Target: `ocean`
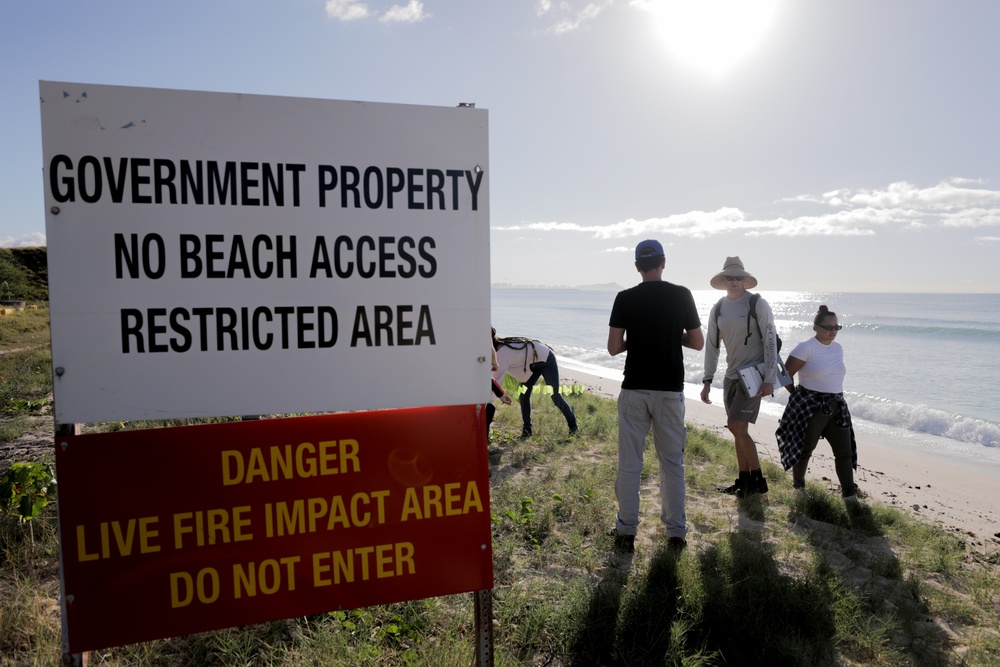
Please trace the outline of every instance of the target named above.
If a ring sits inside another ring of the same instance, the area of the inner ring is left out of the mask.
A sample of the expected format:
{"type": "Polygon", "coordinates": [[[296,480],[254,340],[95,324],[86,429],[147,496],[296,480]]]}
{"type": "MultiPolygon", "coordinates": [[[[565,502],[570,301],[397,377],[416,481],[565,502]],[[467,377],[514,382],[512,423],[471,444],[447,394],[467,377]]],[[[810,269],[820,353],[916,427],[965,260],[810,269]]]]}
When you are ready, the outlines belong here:
{"type": "MultiPolygon", "coordinates": [[[[821,303],[836,313],[843,329],[836,338],[844,349],[846,367],[845,394],[859,433],[892,434],[905,445],[945,455],[958,454],[973,459],[1000,462],[1000,294],[915,294],[760,291],[773,309],[784,360],[797,343],[813,336],[812,320],[821,303]]],[[[606,351],[608,319],[616,291],[494,288],[492,292],[492,321],[499,335],[529,336],[553,345],[563,374],[579,371],[620,381],[626,355],[611,357],[606,351]]],[[[701,388],[704,353],[685,350],[686,397],[696,400],[701,388]]],[[[692,290],[705,331],[710,308],[725,292],[714,290],[692,290]]],[[[762,413],[780,418],[788,393],[780,390],[762,403],[762,413]]],[[[716,376],[713,403],[721,405],[722,371],[716,376]]]]}

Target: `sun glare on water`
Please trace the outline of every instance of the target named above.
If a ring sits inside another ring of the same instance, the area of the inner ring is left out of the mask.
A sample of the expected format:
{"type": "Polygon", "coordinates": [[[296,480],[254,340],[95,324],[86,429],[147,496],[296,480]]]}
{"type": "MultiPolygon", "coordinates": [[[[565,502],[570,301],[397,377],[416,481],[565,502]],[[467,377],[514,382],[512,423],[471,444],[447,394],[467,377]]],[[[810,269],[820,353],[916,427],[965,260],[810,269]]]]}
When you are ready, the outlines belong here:
{"type": "Polygon", "coordinates": [[[651,0],[646,5],[653,13],[666,47],[676,56],[690,65],[716,75],[724,73],[755,47],[774,15],[778,0],[651,0]]]}

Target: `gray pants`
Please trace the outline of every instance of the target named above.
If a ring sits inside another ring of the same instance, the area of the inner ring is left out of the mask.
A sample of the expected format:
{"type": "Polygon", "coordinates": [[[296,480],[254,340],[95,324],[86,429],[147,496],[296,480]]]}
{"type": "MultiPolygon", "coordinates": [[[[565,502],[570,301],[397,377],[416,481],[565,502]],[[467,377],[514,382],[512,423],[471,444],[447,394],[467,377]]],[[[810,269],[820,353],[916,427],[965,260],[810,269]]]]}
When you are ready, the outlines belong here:
{"type": "Polygon", "coordinates": [[[619,429],[618,455],[619,463],[615,489],[619,508],[616,525],[617,534],[636,535],[639,521],[640,489],[646,435],[652,427],[654,445],[659,463],[659,485],[661,505],[660,517],[667,537],[684,537],[687,531],[685,509],[685,471],[684,454],[686,441],[685,408],[683,392],[636,390],[622,389],[618,401],[619,429]]]}

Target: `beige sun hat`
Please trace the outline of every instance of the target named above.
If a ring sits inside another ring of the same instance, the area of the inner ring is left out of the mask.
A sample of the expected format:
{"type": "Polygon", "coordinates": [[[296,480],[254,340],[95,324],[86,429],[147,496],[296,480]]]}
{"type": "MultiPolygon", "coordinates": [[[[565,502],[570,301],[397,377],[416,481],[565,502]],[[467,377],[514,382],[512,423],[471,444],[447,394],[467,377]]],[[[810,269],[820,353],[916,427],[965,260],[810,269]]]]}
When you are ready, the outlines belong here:
{"type": "Polygon", "coordinates": [[[723,290],[727,289],[727,283],[724,276],[739,276],[744,277],[743,286],[746,289],[751,289],[757,286],[757,279],[744,269],[744,265],[738,255],[733,257],[727,257],[724,263],[723,270],[715,275],[711,280],[711,287],[723,290]]]}

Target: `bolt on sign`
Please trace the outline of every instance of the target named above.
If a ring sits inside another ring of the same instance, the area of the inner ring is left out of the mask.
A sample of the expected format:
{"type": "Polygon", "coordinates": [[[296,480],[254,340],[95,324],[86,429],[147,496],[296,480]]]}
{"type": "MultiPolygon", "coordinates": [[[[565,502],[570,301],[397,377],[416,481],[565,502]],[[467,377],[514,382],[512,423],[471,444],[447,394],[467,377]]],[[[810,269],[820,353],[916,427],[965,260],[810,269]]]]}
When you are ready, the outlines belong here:
{"type": "Polygon", "coordinates": [[[50,82],[40,82],[56,422],[63,423],[454,405],[484,402],[489,398],[488,342],[489,311],[488,118],[485,109],[384,104],[50,82]]]}
{"type": "Polygon", "coordinates": [[[362,412],[61,437],[56,441],[56,461],[60,477],[59,508],[68,645],[72,653],[277,619],[492,588],[493,581],[485,416],[481,406],[467,405],[362,412]]]}

